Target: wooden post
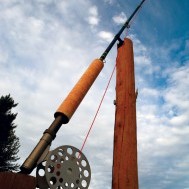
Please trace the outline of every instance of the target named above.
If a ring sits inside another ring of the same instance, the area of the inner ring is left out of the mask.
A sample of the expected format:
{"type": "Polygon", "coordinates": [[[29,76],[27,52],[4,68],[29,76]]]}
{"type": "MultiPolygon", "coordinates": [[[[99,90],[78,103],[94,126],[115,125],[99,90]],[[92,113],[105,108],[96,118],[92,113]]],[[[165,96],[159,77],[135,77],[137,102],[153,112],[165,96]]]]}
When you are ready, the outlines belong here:
{"type": "Polygon", "coordinates": [[[112,185],[112,189],[138,189],[138,177],[137,154],[137,148],[136,125],[136,104],[135,83],[134,66],[133,49],[133,45],[131,40],[125,37],[123,46],[118,47],[118,52],[116,62],[117,63],[116,68],[116,111],[115,120],[114,143],[113,166],[112,185]]]}
{"type": "Polygon", "coordinates": [[[0,189],[35,189],[36,187],[36,181],[35,177],[27,175],[17,173],[7,172],[0,172],[0,189]]]}

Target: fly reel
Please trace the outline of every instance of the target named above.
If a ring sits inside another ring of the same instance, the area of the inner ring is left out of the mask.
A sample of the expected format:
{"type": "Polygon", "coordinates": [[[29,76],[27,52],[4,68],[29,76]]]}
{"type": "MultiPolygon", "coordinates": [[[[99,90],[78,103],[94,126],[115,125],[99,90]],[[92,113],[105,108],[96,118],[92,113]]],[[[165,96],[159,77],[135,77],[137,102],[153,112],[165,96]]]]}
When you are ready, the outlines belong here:
{"type": "Polygon", "coordinates": [[[61,146],[52,151],[50,151],[46,158],[46,160],[40,163],[37,167],[36,173],[37,181],[37,187],[40,189],[87,189],[89,185],[91,177],[91,172],[89,163],[84,154],[78,149],[72,146],[64,145],[66,146],[61,146]]]}

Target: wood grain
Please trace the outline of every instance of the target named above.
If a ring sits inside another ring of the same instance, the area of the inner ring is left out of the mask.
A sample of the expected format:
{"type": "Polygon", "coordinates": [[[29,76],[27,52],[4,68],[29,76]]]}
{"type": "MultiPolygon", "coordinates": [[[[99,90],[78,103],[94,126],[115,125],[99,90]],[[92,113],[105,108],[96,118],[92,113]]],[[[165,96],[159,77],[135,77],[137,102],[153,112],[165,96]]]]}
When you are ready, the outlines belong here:
{"type": "Polygon", "coordinates": [[[133,45],[131,40],[125,37],[123,46],[118,48],[118,52],[116,62],[116,107],[115,120],[114,143],[113,172],[112,189],[138,189],[138,178],[137,155],[137,147],[136,124],[136,106],[135,83],[134,64],[133,49],[133,45]]]}
{"type": "Polygon", "coordinates": [[[35,189],[36,185],[36,181],[35,177],[27,175],[17,173],[7,172],[0,172],[0,189],[35,189]]]}

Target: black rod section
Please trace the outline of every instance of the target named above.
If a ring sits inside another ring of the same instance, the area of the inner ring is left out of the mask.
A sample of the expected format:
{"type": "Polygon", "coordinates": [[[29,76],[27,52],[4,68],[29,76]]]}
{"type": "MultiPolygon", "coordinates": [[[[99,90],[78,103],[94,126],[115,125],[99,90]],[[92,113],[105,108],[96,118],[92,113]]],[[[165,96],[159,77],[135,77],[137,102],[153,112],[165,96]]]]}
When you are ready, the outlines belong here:
{"type": "Polygon", "coordinates": [[[101,60],[103,61],[106,57],[113,46],[117,40],[121,41],[120,39],[120,35],[121,35],[125,28],[129,27],[129,24],[132,19],[137,12],[140,8],[144,2],[146,0],[142,0],[141,2],[135,10],[124,24],[117,34],[116,34],[111,42],[102,55],[101,54],[100,60],[101,60]]]}

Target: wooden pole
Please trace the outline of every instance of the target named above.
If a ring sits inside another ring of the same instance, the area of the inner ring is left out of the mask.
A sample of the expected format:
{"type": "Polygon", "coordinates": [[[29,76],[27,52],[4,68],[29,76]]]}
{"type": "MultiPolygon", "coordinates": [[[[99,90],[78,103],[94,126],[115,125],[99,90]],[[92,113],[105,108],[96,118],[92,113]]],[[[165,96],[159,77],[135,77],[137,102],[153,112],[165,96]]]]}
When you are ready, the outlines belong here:
{"type": "Polygon", "coordinates": [[[138,177],[137,154],[137,147],[136,124],[136,102],[135,83],[134,66],[133,49],[133,45],[131,39],[125,38],[122,46],[118,47],[118,52],[116,62],[116,111],[115,120],[114,143],[113,166],[112,185],[112,189],[138,189],[138,177]]]}

